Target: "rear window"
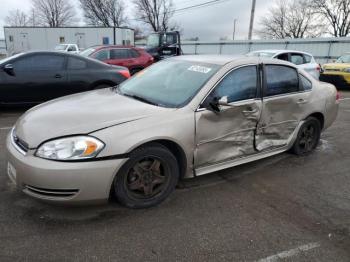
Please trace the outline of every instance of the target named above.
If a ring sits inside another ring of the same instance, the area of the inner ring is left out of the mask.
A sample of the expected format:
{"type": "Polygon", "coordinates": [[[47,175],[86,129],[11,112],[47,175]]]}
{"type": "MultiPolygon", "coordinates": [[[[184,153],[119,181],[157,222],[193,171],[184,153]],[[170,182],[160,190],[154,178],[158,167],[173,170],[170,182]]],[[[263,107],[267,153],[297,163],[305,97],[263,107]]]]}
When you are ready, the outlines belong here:
{"type": "Polygon", "coordinates": [[[81,59],[76,58],[72,57],[69,57],[68,60],[68,64],[67,68],[73,70],[79,70],[86,69],[87,67],[87,62],[81,59]]]}
{"type": "Polygon", "coordinates": [[[265,92],[265,96],[271,96],[291,93],[299,91],[299,83],[298,74],[296,70],[290,67],[277,65],[266,65],[266,81],[267,83],[265,92]]]}
{"type": "Polygon", "coordinates": [[[313,58],[309,55],[304,54],[305,63],[310,63],[312,59],[313,58]]]}
{"type": "Polygon", "coordinates": [[[311,90],[312,88],[312,82],[304,76],[300,74],[299,75],[301,82],[301,86],[302,90],[307,91],[307,90],[311,90]]]}

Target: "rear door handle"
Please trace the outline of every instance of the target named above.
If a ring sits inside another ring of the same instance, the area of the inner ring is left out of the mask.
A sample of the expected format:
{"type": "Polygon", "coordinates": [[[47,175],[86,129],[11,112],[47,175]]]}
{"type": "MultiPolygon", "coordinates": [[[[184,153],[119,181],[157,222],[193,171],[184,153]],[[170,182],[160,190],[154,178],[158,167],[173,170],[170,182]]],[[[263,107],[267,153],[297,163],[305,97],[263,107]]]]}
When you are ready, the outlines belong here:
{"type": "Polygon", "coordinates": [[[57,74],[53,77],[58,78],[62,78],[62,75],[58,74],[57,74]]]}
{"type": "Polygon", "coordinates": [[[308,102],[307,100],[303,99],[298,99],[298,102],[296,103],[300,104],[304,104],[308,102]]]}

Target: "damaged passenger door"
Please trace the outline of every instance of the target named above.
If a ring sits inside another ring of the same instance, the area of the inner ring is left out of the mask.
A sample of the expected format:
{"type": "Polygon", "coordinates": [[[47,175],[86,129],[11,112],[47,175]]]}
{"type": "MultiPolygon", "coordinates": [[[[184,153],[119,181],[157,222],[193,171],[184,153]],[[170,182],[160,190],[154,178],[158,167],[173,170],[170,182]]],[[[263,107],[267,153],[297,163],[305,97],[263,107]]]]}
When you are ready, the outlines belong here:
{"type": "Polygon", "coordinates": [[[256,138],[256,148],[260,151],[278,148],[287,145],[298,125],[303,118],[309,105],[310,92],[302,89],[302,85],[299,80],[299,76],[297,71],[295,68],[284,65],[269,64],[264,66],[265,78],[264,76],[263,100],[263,108],[260,121],[258,127],[256,138]]]}
{"type": "Polygon", "coordinates": [[[253,154],[257,152],[254,147],[254,138],[257,125],[260,117],[262,102],[260,96],[260,79],[257,65],[248,65],[230,71],[209,94],[195,114],[196,120],[196,134],[195,167],[198,168],[228,161],[240,157],[253,154]]]}

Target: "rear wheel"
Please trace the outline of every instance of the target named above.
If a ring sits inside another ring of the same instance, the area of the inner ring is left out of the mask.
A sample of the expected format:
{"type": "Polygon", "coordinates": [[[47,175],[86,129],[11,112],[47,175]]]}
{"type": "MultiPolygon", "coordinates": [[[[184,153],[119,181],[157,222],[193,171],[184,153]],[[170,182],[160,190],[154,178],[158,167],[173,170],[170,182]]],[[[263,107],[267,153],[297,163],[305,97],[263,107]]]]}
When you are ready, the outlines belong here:
{"type": "Polygon", "coordinates": [[[320,138],[321,130],[321,126],[319,120],[313,117],[308,117],[300,129],[296,140],[291,150],[294,153],[298,155],[304,155],[309,153],[313,151],[317,146],[319,142],[320,138]]]}
{"type": "Polygon", "coordinates": [[[174,189],[178,181],[179,175],[179,170],[176,158],[167,148],[159,144],[155,143],[140,148],[134,151],[131,155],[129,159],[119,171],[113,183],[115,195],[118,201],[125,206],[132,208],[147,208],[161,203],[174,189]]]}

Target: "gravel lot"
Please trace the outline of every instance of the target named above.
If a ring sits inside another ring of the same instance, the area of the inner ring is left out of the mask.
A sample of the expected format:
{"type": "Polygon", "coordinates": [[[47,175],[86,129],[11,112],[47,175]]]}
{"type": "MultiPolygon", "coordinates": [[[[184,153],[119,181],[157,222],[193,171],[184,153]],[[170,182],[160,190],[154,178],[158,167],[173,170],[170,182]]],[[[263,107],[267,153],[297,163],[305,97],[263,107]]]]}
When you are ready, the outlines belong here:
{"type": "Polygon", "coordinates": [[[336,123],[322,135],[321,143],[313,154],[305,157],[297,157],[287,153],[256,162],[218,172],[183,182],[175,192],[160,206],[145,210],[130,210],[113,203],[107,205],[91,207],[61,207],[49,205],[30,198],[14,189],[6,175],[5,147],[5,136],[18,117],[25,110],[21,109],[1,110],[0,115],[0,261],[328,261],[350,261],[350,92],[343,92],[340,110],[336,123]]]}

